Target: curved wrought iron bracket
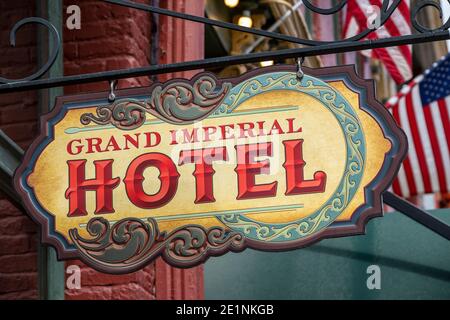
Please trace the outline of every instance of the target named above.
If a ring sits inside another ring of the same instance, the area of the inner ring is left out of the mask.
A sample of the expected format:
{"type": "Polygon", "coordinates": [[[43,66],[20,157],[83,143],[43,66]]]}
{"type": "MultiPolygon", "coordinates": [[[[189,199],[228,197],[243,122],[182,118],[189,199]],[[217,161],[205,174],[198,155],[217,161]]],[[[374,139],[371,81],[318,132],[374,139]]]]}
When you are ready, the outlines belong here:
{"type": "MultiPolygon", "coordinates": [[[[366,37],[371,33],[378,30],[369,26],[356,35],[342,40],[324,41],[320,41],[300,38],[273,32],[257,29],[240,26],[235,24],[193,15],[181,13],[144,4],[126,0],[102,0],[108,3],[149,12],[173,17],[209,25],[252,34],[279,40],[282,40],[307,46],[318,46],[333,43],[342,43],[350,41],[358,41],[366,37]]],[[[434,28],[428,28],[418,23],[417,17],[421,11],[428,7],[434,8],[438,10],[442,19],[442,9],[439,3],[428,0],[416,3],[411,12],[411,19],[414,27],[419,33],[440,31],[448,29],[450,23],[450,19],[445,22],[442,26],[434,28]]],[[[325,15],[337,14],[347,6],[349,0],[343,0],[331,8],[322,8],[312,4],[310,0],[301,0],[305,7],[316,14],[325,15]]],[[[402,0],[383,0],[380,9],[380,28],[384,25],[399,6],[402,0]]]]}
{"type": "Polygon", "coordinates": [[[0,84],[0,94],[9,92],[41,89],[79,84],[128,78],[194,70],[257,62],[269,60],[276,60],[294,58],[301,56],[306,57],[317,55],[321,55],[347,52],[378,48],[446,40],[450,39],[450,34],[448,30],[430,33],[416,34],[376,40],[352,41],[342,43],[338,42],[319,46],[290,49],[266,52],[260,52],[242,55],[229,56],[169,64],[159,65],[153,65],[144,67],[76,75],[47,79],[42,79],[24,82],[17,82],[4,84],[0,84]]]}
{"type": "Polygon", "coordinates": [[[47,20],[37,17],[31,17],[23,19],[16,23],[10,33],[10,42],[11,46],[15,47],[16,43],[16,34],[18,30],[22,27],[27,24],[39,24],[46,27],[49,31],[55,45],[52,50],[46,63],[41,67],[33,74],[24,78],[18,79],[11,79],[0,77],[0,83],[10,84],[13,83],[18,83],[30,81],[40,78],[43,75],[50,69],[55,62],[57,58],[59,52],[62,45],[60,36],[55,26],[47,20]]]}

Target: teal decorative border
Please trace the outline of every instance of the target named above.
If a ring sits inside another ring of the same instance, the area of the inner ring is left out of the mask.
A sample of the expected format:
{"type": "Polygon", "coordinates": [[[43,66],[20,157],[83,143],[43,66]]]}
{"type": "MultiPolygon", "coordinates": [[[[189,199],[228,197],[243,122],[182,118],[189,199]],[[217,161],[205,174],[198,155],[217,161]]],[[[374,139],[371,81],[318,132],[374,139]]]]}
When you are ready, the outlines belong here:
{"type": "Polygon", "coordinates": [[[335,117],[340,125],[344,135],[346,143],[347,155],[344,173],[339,185],[333,194],[323,206],[309,216],[290,223],[278,224],[269,224],[257,221],[240,214],[235,213],[216,216],[220,221],[234,231],[241,232],[249,239],[265,242],[281,242],[292,241],[307,237],[320,231],[332,223],[348,205],[353,198],[361,182],[364,170],[366,149],[366,144],[364,134],[358,116],[351,106],[342,95],[325,82],[317,78],[305,75],[300,82],[294,72],[273,72],[254,77],[232,88],[214,114],[231,113],[245,101],[259,94],[275,90],[290,90],[304,93],[320,101],[335,117]]]}

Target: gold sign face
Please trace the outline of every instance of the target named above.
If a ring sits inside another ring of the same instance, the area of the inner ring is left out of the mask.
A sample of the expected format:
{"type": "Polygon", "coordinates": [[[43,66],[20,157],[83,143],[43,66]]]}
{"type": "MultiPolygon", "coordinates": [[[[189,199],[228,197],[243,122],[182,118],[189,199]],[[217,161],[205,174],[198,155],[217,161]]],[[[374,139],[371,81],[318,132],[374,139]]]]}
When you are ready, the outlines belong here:
{"type": "Polygon", "coordinates": [[[175,80],[151,87],[122,91],[115,102],[108,104],[105,93],[57,99],[57,108],[42,119],[42,133],[27,152],[23,163],[16,172],[15,183],[31,216],[42,225],[45,242],[56,247],[60,258],[80,258],[93,267],[104,272],[119,273],[134,271],[161,255],[170,264],[186,267],[202,263],[207,257],[250,247],[263,250],[278,250],[299,248],[324,238],[363,233],[367,220],[382,214],[381,193],[388,188],[406,151],[406,139],[388,112],[375,100],[372,82],[357,78],[351,67],[312,70],[300,80],[292,68],[278,66],[252,72],[237,79],[218,80],[210,73],[203,73],[190,80],[175,80]]]}

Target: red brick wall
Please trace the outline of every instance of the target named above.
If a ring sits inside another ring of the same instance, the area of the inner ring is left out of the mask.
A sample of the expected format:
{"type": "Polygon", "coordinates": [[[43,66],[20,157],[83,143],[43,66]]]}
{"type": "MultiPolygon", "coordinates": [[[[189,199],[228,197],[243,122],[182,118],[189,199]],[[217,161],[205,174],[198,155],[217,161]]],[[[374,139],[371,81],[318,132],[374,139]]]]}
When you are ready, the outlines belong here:
{"type": "MultiPolygon", "coordinates": [[[[81,7],[81,30],[69,30],[64,27],[64,73],[68,75],[137,67],[149,64],[150,46],[150,14],[141,11],[114,6],[94,0],[73,1],[63,0],[66,6],[75,3],[81,7]]],[[[115,276],[99,273],[85,266],[79,261],[68,261],[65,265],[78,264],[82,270],[80,290],[65,290],[66,299],[192,299],[203,298],[203,279],[201,267],[186,270],[171,268],[162,261],[151,264],[142,270],[129,275],[115,276]]],[[[24,213],[12,205],[10,201],[0,194],[0,299],[37,298],[37,246],[36,227],[24,213]]],[[[16,0],[11,2],[0,1],[0,76],[9,77],[19,77],[31,74],[36,66],[36,26],[26,27],[18,34],[18,46],[10,50],[8,42],[8,34],[15,22],[23,18],[35,15],[35,0],[16,0]]],[[[37,133],[37,121],[38,112],[36,92],[0,95],[0,128],[13,138],[21,147],[26,148],[37,133]]],[[[161,63],[175,62],[203,58],[203,30],[201,25],[181,21],[176,19],[161,17],[161,36],[160,47],[161,63]]],[[[162,1],[160,6],[182,12],[187,12],[199,15],[203,14],[203,2],[196,0],[181,1],[177,0],[162,1]]],[[[108,83],[98,83],[65,87],[65,94],[108,90],[108,83]]],[[[124,87],[150,85],[148,76],[135,79],[119,80],[119,88],[124,87]]],[[[191,73],[178,73],[174,76],[191,77],[191,73]]],[[[174,75],[164,75],[159,78],[163,81],[174,75]]]]}
{"type": "MultiPolygon", "coordinates": [[[[65,75],[69,75],[130,68],[148,65],[150,52],[150,15],[145,12],[109,4],[95,0],[80,0],[75,3],[81,7],[81,30],[69,30],[64,27],[64,69],[65,75]]],[[[65,94],[71,94],[84,92],[109,90],[108,82],[95,83],[66,87],[65,94]]],[[[150,81],[148,77],[120,80],[119,87],[142,86],[150,85],[150,81]]],[[[73,4],[73,0],[64,0],[65,5],[73,4]]],[[[141,0],[136,2],[149,3],[149,0],[141,0]]]]}
{"type": "MultiPolygon", "coordinates": [[[[0,299],[17,299],[24,298],[33,299],[38,297],[37,284],[37,228],[34,224],[21,210],[16,207],[0,191],[0,299]]],[[[36,66],[36,28],[26,26],[20,29],[17,35],[17,43],[14,49],[9,44],[9,33],[15,23],[23,18],[35,15],[34,1],[24,0],[16,0],[14,1],[0,1],[0,76],[10,78],[20,78],[32,74],[36,66]]],[[[37,117],[37,97],[36,92],[23,92],[21,93],[7,94],[0,95],[0,129],[6,133],[23,148],[27,147],[36,133],[37,129],[36,121],[37,117]]]]}

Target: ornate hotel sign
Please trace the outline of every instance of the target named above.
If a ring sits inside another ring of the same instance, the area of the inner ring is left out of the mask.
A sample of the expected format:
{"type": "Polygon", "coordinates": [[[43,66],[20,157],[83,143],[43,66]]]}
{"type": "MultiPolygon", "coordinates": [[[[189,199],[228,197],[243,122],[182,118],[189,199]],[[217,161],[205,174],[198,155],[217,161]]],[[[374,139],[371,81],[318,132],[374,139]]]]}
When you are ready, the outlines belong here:
{"type": "Polygon", "coordinates": [[[381,194],[389,187],[407,150],[406,138],[389,113],[375,98],[373,82],[358,78],[351,66],[310,70],[299,80],[293,67],[278,66],[254,71],[239,78],[217,80],[211,73],[201,73],[190,81],[177,79],[150,87],[120,91],[116,100],[109,104],[105,93],[58,98],[55,109],[41,119],[41,134],[27,152],[15,175],[15,184],[29,213],[42,227],[42,242],[55,246],[61,259],[78,258],[102,272],[122,273],[135,271],[160,256],[174,266],[187,267],[202,263],[210,256],[217,256],[229,251],[240,251],[247,247],[263,250],[285,250],[303,247],[324,238],[362,234],[369,219],[382,215],[381,194]]]}

